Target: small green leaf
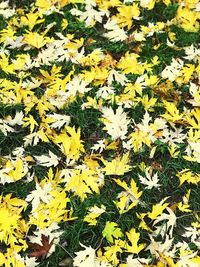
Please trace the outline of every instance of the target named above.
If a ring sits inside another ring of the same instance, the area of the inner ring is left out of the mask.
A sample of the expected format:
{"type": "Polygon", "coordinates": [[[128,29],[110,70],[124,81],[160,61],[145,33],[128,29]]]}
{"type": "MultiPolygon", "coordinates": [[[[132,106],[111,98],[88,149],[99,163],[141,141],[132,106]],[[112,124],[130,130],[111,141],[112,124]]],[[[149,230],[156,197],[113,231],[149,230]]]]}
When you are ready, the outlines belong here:
{"type": "Polygon", "coordinates": [[[118,226],[118,224],[114,222],[108,222],[110,221],[106,222],[105,228],[104,229],[102,233],[104,238],[105,236],[107,240],[111,243],[113,243],[114,242],[113,237],[116,238],[122,237],[123,235],[123,234],[120,228],[116,227],[118,226]]]}

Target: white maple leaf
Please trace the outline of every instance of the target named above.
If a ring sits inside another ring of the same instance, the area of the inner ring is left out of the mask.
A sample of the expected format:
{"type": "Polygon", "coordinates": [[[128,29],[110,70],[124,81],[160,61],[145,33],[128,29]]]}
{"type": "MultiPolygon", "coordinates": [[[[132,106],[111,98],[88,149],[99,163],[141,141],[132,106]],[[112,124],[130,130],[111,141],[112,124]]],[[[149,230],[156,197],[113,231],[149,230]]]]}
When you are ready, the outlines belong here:
{"type": "Polygon", "coordinates": [[[29,258],[27,255],[26,258],[24,258],[19,254],[15,252],[14,255],[14,257],[17,261],[16,265],[17,264],[19,266],[34,267],[38,265],[39,264],[35,261],[37,260],[35,257],[29,258]]]}
{"type": "Polygon", "coordinates": [[[104,33],[104,36],[114,42],[119,41],[123,41],[127,39],[128,37],[126,33],[123,29],[121,29],[117,23],[117,20],[116,19],[110,20],[112,19],[109,19],[104,26],[105,29],[109,31],[106,33],[104,33]]]}
{"type": "Polygon", "coordinates": [[[52,96],[46,96],[47,99],[50,103],[51,104],[59,109],[61,109],[66,103],[69,96],[68,96],[67,92],[62,91],[64,90],[59,90],[52,96]]]}
{"type": "Polygon", "coordinates": [[[139,258],[140,257],[136,258],[133,258],[132,254],[131,256],[130,254],[127,258],[127,267],[142,267],[145,265],[143,264],[147,264],[151,261],[149,259],[139,258]]]}
{"type": "Polygon", "coordinates": [[[9,183],[13,182],[13,179],[9,177],[11,176],[8,175],[8,172],[12,170],[12,168],[3,168],[5,169],[1,169],[0,172],[0,183],[4,185],[5,183],[9,183]]]}
{"type": "Polygon", "coordinates": [[[97,258],[95,261],[95,266],[93,267],[114,267],[112,265],[107,262],[98,260],[97,258]]]}
{"type": "Polygon", "coordinates": [[[144,177],[140,175],[138,175],[141,183],[147,186],[146,189],[152,189],[154,187],[156,188],[157,186],[157,188],[161,186],[159,183],[158,173],[157,175],[157,173],[153,174],[151,174],[149,169],[148,168],[145,172],[145,177],[144,177]]]}
{"type": "Polygon", "coordinates": [[[35,158],[36,158],[39,165],[45,166],[47,167],[54,166],[54,167],[58,165],[59,163],[60,158],[58,157],[49,150],[49,155],[35,156],[35,158]]]}
{"type": "Polygon", "coordinates": [[[19,48],[25,44],[21,41],[25,38],[22,36],[17,36],[15,40],[14,40],[11,38],[10,37],[6,37],[5,43],[7,44],[5,45],[9,45],[8,48],[11,49],[19,48]]]}
{"type": "Polygon", "coordinates": [[[175,249],[173,244],[174,238],[170,238],[167,234],[164,242],[160,241],[155,241],[155,240],[152,235],[149,235],[151,241],[150,245],[146,248],[146,250],[150,250],[151,254],[156,256],[156,258],[160,259],[160,254],[171,257],[175,257],[175,249]]]}
{"type": "Polygon", "coordinates": [[[85,248],[86,249],[75,253],[76,255],[75,259],[74,257],[73,266],[76,267],[113,267],[109,263],[101,260],[97,257],[96,256],[95,249],[94,249],[90,246],[91,247],[84,246],[84,245],[80,243],[81,246],[85,248]]]}
{"type": "Polygon", "coordinates": [[[22,111],[18,112],[16,112],[16,114],[14,118],[13,119],[9,117],[7,120],[7,122],[10,126],[19,125],[23,125],[24,121],[23,120],[24,115],[22,111]]]}
{"type": "Polygon", "coordinates": [[[200,3],[197,3],[195,9],[196,12],[200,12],[200,3]]]}
{"type": "Polygon", "coordinates": [[[76,76],[66,85],[67,93],[67,97],[75,96],[77,93],[77,92],[81,94],[83,94],[91,90],[92,88],[85,87],[89,84],[87,83],[78,76],[76,76]]]}
{"type": "Polygon", "coordinates": [[[191,226],[189,227],[185,227],[185,232],[182,236],[189,238],[190,238],[190,242],[192,242],[198,247],[200,247],[200,232],[198,228],[198,227],[191,226]]]}
{"type": "Polygon", "coordinates": [[[101,140],[97,141],[98,142],[91,147],[92,151],[94,150],[95,151],[99,150],[99,153],[103,153],[102,152],[105,148],[106,147],[105,143],[105,139],[101,140]]]}
{"type": "Polygon", "coordinates": [[[41,139],[40,135],[36,132],[34,132],[30,134],[25,136],[23,139],[24,141],[24,147],[27,147],[29,145],[36,146],[41,139]]]}
{"type": "Polygon", "coordinates": [[[32,211],[35,211],[38,207],[41,201],[47,204],[48,204],[52,197],[49,193],[51,192],[52,188],[52,187],[51,183],[48,183],[43,186],[43,188],[39,185],[41,184],[36,183],[36,190],[34,190],[29,194],[28,195],[25,200],[28,202],[31,202],[32,206],[32,211]]]}
{"type": "Polygon", "coordinates": [[[173,58],[171,64],[165,67],[165,68],[162,72],[161,74],[162,78],[167,79],[169,79],[171,81],[175,81],[175,79],[181,75],[182,75],[181,72],[181,68],[182,68],[184,63],[181,59],[177,59],[173,58]]]}
{"type": "Polygon", "coordinates": [[[163,131],[163,135],[160,139],[163,141],[161,142],[173,144],[176,143],[184,143],[184,139],[186,138],[186,134],[184,132],[183,134],[184,130],[182,127],[177,127],[173,130],[169,129],[170,128],[165,128],[163,131]]]}
{"type": "Polygon", "coordinates": [[[125,85],[126,82],[128,82],[128,80],[126,76],[125,75],[125,74],[119,72],[113,69],[109,72],[108,80],[107,78],[108,84],[109,85],[111,85],[113,81],[117,81],[116,82],[121,84],[122,86],[125,85]]]}
{"type": "Polygon", "coordinates": [[[173,235],[173,230],[176,225],[176,216],[174,212],[168,207],[166,209],[168,212],[168,214],[163,212],[161,215],[156,218],[153,224],[154,225],[155,225],[162,221],[167,220],[167,232],[169,229],[169,237],[172,237],[173,235]]]}
{"type": "Polygon", "coordinates": [[[31,80],[27,80],[29,79],[23,81],[22,83],[22,87],[24,88],[28,88],[33,89],[40,87],[41,83],[42,85],[42,80],[37,80],[36,78],[32,77],[31,76],[31,80]]]}
{"type": "Polygon", "coordinates": [[[105,99],[109,99],[113,96],[111,95],[114,95],[114,89],[110,86],[102,86],[104,87],[100,87],[96,94],[97,99],[98,98],[102,97],[101,98],[105,99]]]}
{"type": "Polygon", "coordinates": [[[94,9],[94,6],[96,6],[96,3],[93,1],[87,1],[85,8],[85,12],[84,10],[83,12],[79,10],[74,8],[71,10],[71,14],[79,17],[81,21],[84,21],[87,27],[88,26],[94,26],[96,22],[102,23],[103,16],[109,13],[103,10],[98,10],[94,9]]]}
{"type": "Polygon", "coordinates": [[[5,18],[7,19],[15,14],[15,9],[11,9],[9,6],[9,1],[2,1],[2,3],[0,3],[0,15],[1,15],[5,18]]]}
{"type": "Polygon", "coordinates": [[[198,49],[192,44],[191,46],[187,47],[184,48],[186,56],[183,58],[190,60],[194,60],[196,63],[196,61],[200,55],[200,49],[198,49]]]}
{"type": "Polygon", "coordinates": [[[7,132],[15,132],[15,130],[10,126],[18,125],[22,125],[24,123],[23,120],[23,116],[24,116],[22,111],[19,112],[18,111],[13,119],[11,116],[9,116],[4,119],[0,119],[0,131],[2,131],[4,135],[7,135],[7,132]]]}
{"type": "Polygon", "coordinates": [[[7,133],[10,132],[14,132],[14,129],[10,126],[7,124],[6,120],[2,119],[0,119],[0,131],[2,131],[2,132],[6,137],[7,135],[7,133]]]}
{"type": "Polygon", "coordinates": [[[95,267],[95,261],[96,257],[95,252],[95,248],[94,250],[91,246],[89,247],[85,246],[82,244],[80,245],[86,249],[83,250],[75,253],[76,255],[73,263],[75,267],[95,267]]]}
{"type": "Polygon", "coordinates": [[[38,260],[34,257],[28,258],[30,257],[26,256],[25,261],[25,266],[28,267],[33,267],[38,266],[38,262],[35,261],[38,260]]]}
{"type": "Polygon", "coordinates": [[[170,42],[170,41],[167,37],[167,43],[166,41],[167,46],[172,47],[172,49],[175,45],[175,43],[174,42],[170,42]]]}
{"type": "Polygon", "coordinates": [[[200,143],[198,142],[196,142],[188,141],[188,145],[186,149],[185,148],[185,152],[188,154],[185,156],[183,156],[183,158],[189,161],[195,161],[199,163],[200,163],[200,143]]]}
{"type": "Polygon", "coordinates": [[[25,151],[23,147],[16,147],[12,152],[13,155],[17,157],[17,156],[20,157],[24,157],[24,155],[25,151]]]}
{"type": "MultiPolygon", "coordinates": [[[[51,62],[53,62],[57,61],[57,60],[62,58],[64,61],[63,55],[64,53],[67,54],[67,51],[62,47],[63,43],[60,43],[60,47],[59,48],[57,44],[57,46],[53,43],[49,43],[46,48],[41,50],[38,55],[36,59],[35,58],[35,62],[39,63],[39,64],[51,66],[51,62]]],[[[69,58],[68,56],[67,58],[69,58]]]]}
{"type": "Polygon", "coordinates": [[[60,129],[61,127],[65,125],[69,125],[70,121],[70,116],[66,115],[58,114],[55,113],[53,114],[46,116],[55,120],[55,122],[51,123],[50,128],[56,128],[60,129]]]}
{"type": "Polygon", "coordinates": [[[113,139],[122,138],[120,139],[125,139],[128,130],[128,126],[130,121],[127,116],[122,107],[120,107],[122,106],[118,107],[115,113],[111,107],[102,107],[103,119],[104,117],[103,122],[105,125],[105,129],[109,135],[111,135],[113,139]]]}

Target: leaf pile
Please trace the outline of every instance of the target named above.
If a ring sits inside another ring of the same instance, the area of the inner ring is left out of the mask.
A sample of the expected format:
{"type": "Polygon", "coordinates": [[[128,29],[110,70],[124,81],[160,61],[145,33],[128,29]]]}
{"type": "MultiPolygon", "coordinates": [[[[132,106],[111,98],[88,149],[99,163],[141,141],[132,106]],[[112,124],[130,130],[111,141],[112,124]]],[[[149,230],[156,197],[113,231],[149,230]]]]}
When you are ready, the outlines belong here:
{"type": "Polygon", "coordinates": [[[200,243],[200,194],[199,190],[200,174],[200,50],[199,42],[200,30],[200,6],[198,0],[35,0],[19,5],[6,1],[0,2],[0,141],[1,145],[0,168],[0,266],[10,267],[58,266],[66,261],[78,267],[130,267],[134,266],[181,267],[196,267],[200,265],[199,247],[200,243]]]}

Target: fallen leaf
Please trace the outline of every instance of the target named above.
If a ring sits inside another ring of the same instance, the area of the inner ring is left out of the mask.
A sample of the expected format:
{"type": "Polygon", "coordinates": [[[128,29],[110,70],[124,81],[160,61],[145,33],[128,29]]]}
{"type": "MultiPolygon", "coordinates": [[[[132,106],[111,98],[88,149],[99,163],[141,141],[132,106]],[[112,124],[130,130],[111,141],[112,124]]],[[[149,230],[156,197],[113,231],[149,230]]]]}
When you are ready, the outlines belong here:
{"type": "Polygon", "coordinates": [[[49,235],[48,237],[42,234],[41,239],[42,246],[36,243],[27,242],[29,247],[30,248],[34,251],[30,253],[29,252],[29,257],[31,257],[42,258],[42,259],[46,257],[50,249],[53,244],[54,239],[51,240],[51,242],[49,242],[49,235]]]}

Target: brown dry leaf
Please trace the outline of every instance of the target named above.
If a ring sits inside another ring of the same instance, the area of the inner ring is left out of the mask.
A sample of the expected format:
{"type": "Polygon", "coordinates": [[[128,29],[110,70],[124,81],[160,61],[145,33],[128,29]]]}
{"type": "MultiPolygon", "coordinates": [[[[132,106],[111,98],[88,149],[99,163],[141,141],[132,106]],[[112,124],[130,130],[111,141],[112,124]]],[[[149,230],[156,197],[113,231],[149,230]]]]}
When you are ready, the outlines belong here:
{"type": "Polygon", "coordinates": [[[163,167],[159,162],[153,161],[151,165],[151,166],[154,170],[158,170],[163,171],[163,167]]]}
{"type": "Polygon", "coordinates": [[[49,243],[49,235],[48,237],[42,234],[41,238],[42,238],[41,240],[42,246],[36,243],[34,243],[28,242],[28,246],[34,251],[30,253],[29,252],[29,257],[44,258],[46,257],[53,243],[54,239],[49,243]]]}
{"type": "Polygon", "coordinates": [[[178,204],[176,203],[172,204],[168,207],[174,212],[176,212],[178,204]]]}

